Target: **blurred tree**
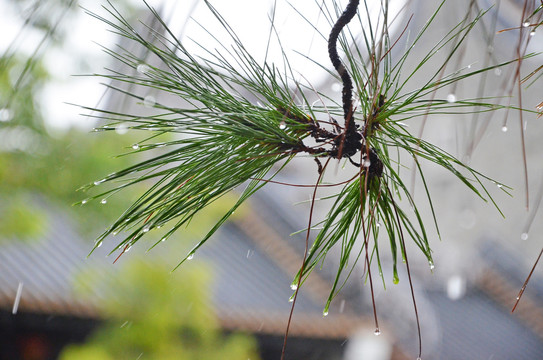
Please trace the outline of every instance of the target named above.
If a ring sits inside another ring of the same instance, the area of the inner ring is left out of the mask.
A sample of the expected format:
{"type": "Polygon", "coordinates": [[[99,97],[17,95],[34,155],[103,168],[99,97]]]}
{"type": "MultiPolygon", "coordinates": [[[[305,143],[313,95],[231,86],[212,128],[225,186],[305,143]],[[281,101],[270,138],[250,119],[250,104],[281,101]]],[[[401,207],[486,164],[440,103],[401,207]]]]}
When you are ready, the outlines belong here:
{"type": "MultiPolygon", "coordinates": [[[[40,239],[47,225],[52,207],[58,207],[64,212],[74,203],[83,199],[84,195],[75,190],[82,185],[109,173],[119,166],[127,166],[134,161],[128,157],[113,158],[110,154],[118,154],[140,140],[134,132],[125,132],[121,125],[118,132],[123,134],[120,141],[118,134],[90,135],[74,128],[60,133],[51,131],[46,122],[40,102],[40,94],[52,76],[42,61],[41,53],[25,54],[14,40],[9,49],[0,54],[0,200],[0,241],[27,240],[40,239]]],[[[169,274],[173,266],[131,262],[119,275],[116,282],[108,277],[111,293],[104,306],[104,318],[109,318],[86,345],[69,347],[62,355],[62,359],[116,359],[141,357],[147,359],[195,359],[210,358],[233,359],[257,359],[254,340],[242,335],[223,336],[208,302],[207,288],[198,285],[209,281],[209,274],[202,270],[189,270],[183,273],[183,278],[169,274]]],[[[82,230],[93,232],[112,220],[114,216],[125,209],[131,196],[123,196],[104,203],[100,201],[86,203],[83,210],[78,206],[71,210],[82,230]]],[[[25,13],[25,25],[44,34],[45,38],[58,45],[65,40],[65,32],[55,30],[59,16],[44,16],[52,13],[37,11],[45,8],[38,1],[34,9],[27,1],[9,2],[25,13]]],[[[74,1],[53,0],[47,3],[53,12],[66,11],[74,5],[74,1]]]]}
{"type": "MultiPolygon", "coordinates": [[[[98,174],[106,174],[120,163],[128,165],[130,160],[124,157],[115,159],[110,155],[120,152],[134,142],[134,134],[125,134],[120,142],[118,136],[90,136],[85,132],[75,129],[53,136],[48,132],[37,101],[37,95],[48,77],[46,70],[38,64],[33,65],[25,80],[18,88],[15,94],[11,93],[15,74],[17,69],[24,66],[24,62],[12,58],[7,67],[0,67],[0,97],[2,101],[4,118],[0,123],[0,193],[3,200],[0,206],[0,239],[13,237],[26,238],[39,236],[46,213],[32,205],[32,199],[43,198],[55,205],[65,208],[82,199],[83,195],[75,190],[98,174]]],[[[129,204],[121,199],[105,206],[99,202],[87,204],[85,211],[74,211],[82,230],[92,231],[112,220],[115,215],[129,204]]]]}
{"type": "Polygon", "coordinates": [[[107,284],[106,298],[103,302],[104,318],[109,319],[93,333],[85,344],[68,346],[60,356],[60,360],[74,360],[89,359],[98,360],[121,359],[158,359],[162,360],[223,359],[228,360],[249,359],[258,360],[255,341],[248,336],[237,334],[224,336],[221,332],[217,319],[213,313],[209,299],[209,286],[200,286],[209,283],[211,277],[204,269],[191,266],[185,268],[182,273],[170,273],[171,267],[136,260],[130,262],[114,278],[110,278],[107,284]]]}
{"type": "MultiPolygon", "coordinates": [[[[64,132],[56,132],[49,127],[43,113],[41,95],[47,84],[54,78],[42,59],[48,51],[59,50],[67,41],[70,28],[65,26],[69,19],[78,9],[76,0],[20,1],[10,1],[3,2],[7,15],[16,14],[20,28],[12,34],[8,31],[8,46],[0,49],[0,199],[0,242],[13,239],[39,239],[47,221],[46,216],[52,206],[58,206],[64,212],[75,203],[82,200],[85,195],[76,190],[93,178],[110,173],[120,164],[128,166],[133,160],[126,158],[113,158],[110,154],[118,154],[136,142],[134,133],[124,134],[121,138],[112,136],[90,136],[80,129],[70,129],[64,132]],[[47,206],[35,206],[39,200],[46,200],[47,206]],[[33,46],[25,46],[26,41],[30,41],[33,46]]],[[[87,203],[84,210],[69,211],[74,215],[81,230],[94,239],[99,228],[103,228],[130,204],[119,196],[118,201],[110,202],[105,206],[100,201],[87,203]]],[[[128,12],[134,11],[126,1],[118,1],[119,6],[128,12]]],[[[74,63],[83,63],[89,59],[80,57],[72,59],[74,63]]],[[[87,118],[80,120],[94,123],[93,119],[87,118]]]]}

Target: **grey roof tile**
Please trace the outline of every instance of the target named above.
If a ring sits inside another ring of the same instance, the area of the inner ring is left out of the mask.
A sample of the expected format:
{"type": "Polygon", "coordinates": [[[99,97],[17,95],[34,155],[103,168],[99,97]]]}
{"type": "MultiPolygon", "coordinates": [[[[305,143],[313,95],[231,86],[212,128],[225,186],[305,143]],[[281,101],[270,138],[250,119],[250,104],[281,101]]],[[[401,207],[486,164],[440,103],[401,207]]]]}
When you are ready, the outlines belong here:
{"type": "Polygon", "coordinates": [[[441,340],[435,355],[437,359],[451,359],[474,360],[488,359],[497,360],[524,360],[543,359],[543,342],[513,316],[506,312],[484,293],[476,289],[471,289],[463,298],[455,301],[449,299],[444,293],[438,292],[429,293],[428,299],[432,302],[440,324],[441,340]]]}

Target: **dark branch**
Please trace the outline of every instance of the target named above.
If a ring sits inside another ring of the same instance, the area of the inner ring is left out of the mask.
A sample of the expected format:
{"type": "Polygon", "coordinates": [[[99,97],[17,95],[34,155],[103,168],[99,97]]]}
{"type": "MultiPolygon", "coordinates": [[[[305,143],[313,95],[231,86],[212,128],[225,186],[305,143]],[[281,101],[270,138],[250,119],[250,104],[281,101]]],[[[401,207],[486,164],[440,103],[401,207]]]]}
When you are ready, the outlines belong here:
{"type": "Polygon", "coordinates": [[[337,42],[339,35],[344,27],[350,22],[355,15],[359,4],[359,0],[351,0],[342,14],[333,27],[329,36],[328,45],[328,51],[331,62],[341,78],[343,83],[342,97],[345,123],[347,132],[355,131],[354,121],[350,121],[353,112],[352,95],[353,86],[351,77],[340,59],[337,50],[337,42]]]}

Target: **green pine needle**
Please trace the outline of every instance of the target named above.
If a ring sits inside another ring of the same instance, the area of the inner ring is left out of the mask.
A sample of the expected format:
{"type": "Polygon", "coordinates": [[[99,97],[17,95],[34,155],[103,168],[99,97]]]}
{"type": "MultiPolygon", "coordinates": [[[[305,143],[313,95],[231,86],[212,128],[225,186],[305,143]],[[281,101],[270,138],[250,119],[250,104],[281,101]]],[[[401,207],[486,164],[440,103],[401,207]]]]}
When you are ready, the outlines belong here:
{"type": "MultiPolygon", "coordinates": [[[[134,146],[134,152],[149,154],[141,162],[105,177],[86,189],[93,190],[103,183],[112,183],[111,189],[92,196],[96,199],[107,198],[128,186],[143,183],[149,188],[99,238],[97,244],[112,234],[123,234],[123,240],[114,248],[123,252],[155,228],[165,227],[167,238],[190,221],[195,215],[221,197],[235,189],[244,188],[236,204],[184,258],[192,256],[246,199],[262,187],[279,172],[296,156],[338,159],[327,155],[331,141],[310,145],[316,128],[333,132],[332,118],[342,119],[343,113],[339,99],[331,99],[305,83],[295,80],[298,69],[291,69],[287,58],[285,69],[278,69],[274,64],[258,62],[246,49],[226,20],[206,1],[207,7],[233,41],[232,47],[220,47],[215,51],[201,44],[202,57],[195,57],[172,32],[154,9],[148,6],[159,26],[145,28],[151,36],[144,37],[111,4],[105,8],[107,16],[92,15],[109,26],[114,33],[146,50],[144,57],[121,47],[104,50],[114,59],[131,71],[111,71],[100,76],[111,83],[109,87],[145,105],[148,99],[113,84],[122,83],[177,98],[180,107],[153,102],[154,114],[114,112],[101,109],[91,109],[97,118],[107,120],[108,124],[96,130],[110,131],[120,124],[130,124],[128,128],[148,133],[148,139],[134,146]],[[308,99],[315,96],[328,102],[326,106],[312,105],[308,99]],[[158,138],[172,134],[175,138],[157,142],[158,138]]],[[[499,67],[507,66],[516,60],[473,71],[462,70],[440,77],[442,71],[484,14],[480,12],[473,21],[459,23],[422,57],[415,68],[409,69],[404,64],[414,55],[414,48],[431,28],[444,1],[399,57],[392,57],[392,48],[397,41],[388,35],[388,8],[383,6],[380,26],[363,30],[362,38],[355,38],[353,32],[370,16],[365,3],[360,6],[358,16],[341,34],[338,44],[345,55],[345,65],[353,80],[357,105],[353,116],[360,129],[365,129],[365,144],[351,160],[363,166],[352,166],[353,178],[328,199],[329,210],[307,255],[306,265],[298,276],[304,280],[315,266],[324,260],[330,249],[337,246],[341,249],[338,270],[325,311],[353,268],[352,255],[356,242],[365,242],[356,258],[368,251],[381,272],[382,237],[387,236],[393,261],[394,282],[398,282],[397,267],[398,257],[406,257],[401,242],[404,235],[413,241],[431,265],[433,262],[426,224],[400,173],[402,168],[414,163],[423,183],[429,206],[433,215],[432,225],[437,227],[430,191],[420,164],[424,160],[444,168],[478,196],[495,204],[485,185],[496,183],[438,147],[413,135],[402,123],[417,117],[499,110],[505,107],[492,104],[492,99],[477,98],[450,102],[430,97],[438,90],[499,67]],[[382,164],[382,173],[371,173],[364,164],[372,148],[382,164]],[[429,65],[439,51],[449,54],[438,66],[429,65]],[[423,85],[413,85],[413,77],[424,77],[423,85]]],[[[321,9],[332,26],[342,10],[335,1],[321,9]]],[[[339,79],[336,73],[329,70],[329,64],[319,64],[322,70],[339,79]]],[[[298,9],[302,21],[312,22],[298,9]]]]}

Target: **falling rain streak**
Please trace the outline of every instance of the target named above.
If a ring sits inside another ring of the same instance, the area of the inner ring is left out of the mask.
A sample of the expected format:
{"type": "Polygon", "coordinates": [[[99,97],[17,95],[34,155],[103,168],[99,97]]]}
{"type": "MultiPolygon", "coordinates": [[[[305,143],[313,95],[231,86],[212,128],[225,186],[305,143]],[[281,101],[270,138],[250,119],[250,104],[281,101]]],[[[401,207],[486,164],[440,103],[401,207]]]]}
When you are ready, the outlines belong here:
{"type": "Polygon", "coordinates": [[[19,282],[12,310],[12,314],[17,314],[18,309],[21,298],[22,291],[23,287],[23,282],[19,282]]]}

